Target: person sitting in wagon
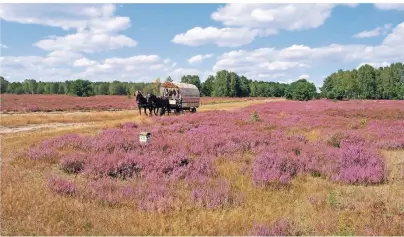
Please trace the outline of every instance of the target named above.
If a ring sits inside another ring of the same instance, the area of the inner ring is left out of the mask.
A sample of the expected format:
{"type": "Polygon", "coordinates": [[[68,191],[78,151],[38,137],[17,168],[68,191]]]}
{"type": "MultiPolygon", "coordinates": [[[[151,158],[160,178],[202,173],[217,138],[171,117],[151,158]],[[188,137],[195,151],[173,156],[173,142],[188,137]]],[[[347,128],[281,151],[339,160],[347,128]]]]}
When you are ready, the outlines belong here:
{"type": "Polygon", "coordinates": [[[181,98],[181,94],[179,90],[176,96],[177,99],[181,100],[182,96],[181,98]]]}
{"type": "Polygon", "coordinates": [[[168,97],[169,95],[169,93],[168,88],[165,88],[163,95],[164,97],[168,97]]]}

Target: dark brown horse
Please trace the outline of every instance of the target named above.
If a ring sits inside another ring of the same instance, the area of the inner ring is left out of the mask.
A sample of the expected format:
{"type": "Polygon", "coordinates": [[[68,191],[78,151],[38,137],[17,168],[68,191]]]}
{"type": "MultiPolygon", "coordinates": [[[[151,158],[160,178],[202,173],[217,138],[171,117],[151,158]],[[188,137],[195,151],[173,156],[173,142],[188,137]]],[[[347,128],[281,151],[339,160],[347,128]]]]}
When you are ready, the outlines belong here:
{"type": "Polygon", "coordinates": [[[154,114],[157,115],[158,115],[158,111],[160,110],[160,115],[164,115],[166,111],[167,113],[168,111],[168,115],[170,115],[169,102],[170,101],[166,98],[160,98],[153,94],[150,94],[147,98],[147,102],[150,106],[151,110],[149,111],[152,111],[154,107],[154,114]]]}
{"type": "Polygon", "coordinates": [[[151,114],[152,109],[150,103],[148,103],[148,99],[142,95],[141,91],[137,90],[134,95],[135,96],[137,105],[138,105],[139,113],[141,116],[141,108],[145,109],[144,110],[144,114],[145,113],[147,117],[148,115],[146,111],[147,107],[149,110],[151,116],[151,114]]]}

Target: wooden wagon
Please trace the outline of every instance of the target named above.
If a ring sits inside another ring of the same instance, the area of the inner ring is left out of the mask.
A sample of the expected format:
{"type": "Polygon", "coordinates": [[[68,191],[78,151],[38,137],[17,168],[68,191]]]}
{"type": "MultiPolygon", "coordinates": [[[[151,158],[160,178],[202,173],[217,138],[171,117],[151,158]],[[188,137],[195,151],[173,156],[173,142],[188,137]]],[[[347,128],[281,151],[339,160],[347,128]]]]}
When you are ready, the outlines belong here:
{"type": "Polygon", "coordinates": [[[173,82],[165,82],[160,85],[160,98],[167,98],[169,102],[169,109],[178,112],[183,112],[185,109],[194,113],[200,105],[200,94],[199,90],[196,86],[192,84],[173,82]]]}

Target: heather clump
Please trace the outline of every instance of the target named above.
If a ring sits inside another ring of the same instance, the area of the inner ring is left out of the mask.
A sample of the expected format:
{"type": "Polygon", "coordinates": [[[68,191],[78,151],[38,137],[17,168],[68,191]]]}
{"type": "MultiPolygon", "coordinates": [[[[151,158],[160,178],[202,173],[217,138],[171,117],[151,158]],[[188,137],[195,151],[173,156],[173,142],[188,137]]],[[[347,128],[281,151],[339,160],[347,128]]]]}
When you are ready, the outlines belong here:
{"type": "Polygon", "coordinates": [[[191,200],[199,206],[209,208],[207,209],[223,208],[234,205],[238,205],[242,203],[242,198],[241,194],[239,194],[232,190],[230,182],[224,179],[217,179],[219,180],[212,181],[204,184],[200,183],[198,186],[193,189],[191,195],[191,200]]]}
{"type": "Polygon", "coordinates": [[[294,176],[298,173],[300,164],[294,154],[278,151],[280,150],[271,150],[264,152],[257,157],[256,158],[253,165],[253,172],[252,177],[254,184],[259,186],[266,185],[272,183],[276,183],[285,184],[289,183],[294,176]]]}
{"type": "Polygon", "coordinates": [[[56,193],[64,195],[71,196],[76,195],[78,192],[77,186],[73,183],[72,182],[55,176],[52,176],[48,178],[48,183],[47,185],[50,190],[56,193]]]}
{"type": "Polygon", "coordinates": [[[90,200],[94,200],[106,205],[116,205],[120,203],[123,199],[124,197],[122,190],[122,188],[118,182],[109,178],[100,178],[89,183],[88,187],[85,191],[84,196],[90,199],[90,200]]]}
{"type": "Polygon", "coordinates": [[[110,153],[102,152],[94,153],[94,156],[85,164],[84,169],[85,174],[97,179],[102,178],[108,177],[125,179],[129,177],[132,178],[139,174],[142,169],[141,161],[141,157],[127,155],[123,153],[119,152],[110,153]]]}
{"type": "Polygon", "coordinates": [[[404,138],[398,139],[400,138],[393,140],[387,140],[378,142],[377,147],[381,149],[392,150],[397,150],[404,149],[404,138]]]}
{"type": "Polygon", "coordinates": [[[84,164],[86,157],[85,158],[86,154],[84,153],[70,153],[61,158],[59,165],[60,169],[69,174],[76,174],[80,173],[83,169],[84,168],[84,164]]]}
{"type": "Polygon", "coordinates": [[[347,183],[354,184],[375,184],[383,182],[384,178],[384,173],[385,165],[382,157],[374,149],[357,146],[348,146],[341,150],[340,156],[339,173],[334,178],[335,180],[347,183]]]}
{"type": "Polygon", "coordinates": [[[247,232],[247,235],[252,236],[295,236],[300,235],[298,231],[296,231],[294,225],[286,219],[285,218],[281,218],[276,220],[270,225],[260,224],[255,222],[252,229],[247,232]]]}
{"type": "Polygon", "coordinates": [[[374,146],[385,149],[403,149],[404,122],[378,119],[367,120],[363,129],[347,130],[347,124],[351,121],[360,121],[364,112],[357,111],[354,105],[347,103],[332,103],[325,101],[307,102],[303,103],[291,101],[262,104],[236,111],[213,111],[193,114],[189,116],[175,116],[153,117],[150,124],[123,123],[113,128],[105,129],[93,136],[85,136],[70,134],[45,141],[29,150],[28,157],[32,160],[48,160],[58,164],[59,168],[67,174],[83,178],[87,196],[91,199],[100,200],[104,203],[114,204],[129,200],[137,205],[139,210],[165,212],[181,208],[178,203],[189,201],[203,208],[222,208],[241,203],[241,194],[234,191],[230,182],[221,180],[221,170],[215,168],[218,162],[224,165],[228,162],[240,165],[237,169],[257,187],[276,185],[287,185],[298,175],[310,175],[346,184],[363,184],[368,185],[381,183],[384,179],[384,162],[374,146]],[[139,131],[151,132],[152,136],[149,144],[139,143],[139,131]],[[247,159],[241,157],[248,153],[252,158],[247,159]],[[178,194],[188,197],[179,201],[178,194]]]}
{"type": "Polygon", "coordinates": [[[134,129],[138,128],[138,125],[136,123],[132,122],[125,122],[127,123],[122,123],[118,125],[118,128],[125,129],[134,129]]]}
{"type": "Polygon", "coordinates": [[[55,149],[47,145],[42,145],[44,146],[34,147],[30,148],[27,153],[28,158],[31,160],[46,160],[50,161],[55,160],[58,156],[58,152],[54,150],[55,149]]]}
{"type": "Polygon", "coordinates": [[[175,192],[169,183],[155,180],[138,185],[135,192],[137,209],[142,211],[151,212],[156,212],[163,213],[174,210],[178,209],[180,207],[177,203],[176,195],[175,192]]]}

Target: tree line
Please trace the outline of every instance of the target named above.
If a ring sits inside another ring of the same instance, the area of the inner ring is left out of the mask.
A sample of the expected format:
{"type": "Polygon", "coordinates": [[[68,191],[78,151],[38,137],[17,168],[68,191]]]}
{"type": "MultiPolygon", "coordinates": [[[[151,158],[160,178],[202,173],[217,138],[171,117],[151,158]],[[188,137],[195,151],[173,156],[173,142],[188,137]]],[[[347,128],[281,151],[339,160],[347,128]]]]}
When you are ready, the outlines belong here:
{"type": "MultiPolygon", "coordinates": [[[[369,65],[363,65],[359,69],[349,70],[339,70],[325,78],[323,85],[318,94],[314,84],[303,78],[289,84],[284,83],[260,81],[249,79],[234,72],[224,70],[218,71],[215,75],[211,75],[202,83],[198,75],[183,75],[180,82],[194,84],[201,91],[201,96],[226,97],[284,97],[288,99],[299,100],[310,100],[314,98],[324,98],[341,100],[348,99],[404,99],[404,64],[400,63],[394,63],[386,67],[375,68],[369,65]]],[[[9,82],[1,76],[1,93],[24,94],[63,94],[79,96],[108,95],[133,95],[135,91],[139,90],[146,94],[149,93],[159,94],[160,79],[149,83],[139,83],[112,81],[113,82],[92,82],[80,79],[62,82],[38,82],[33,79],[27,79],[22,82],[9,82]]],[[[173,81],[171,77],[167,77],[165,81],[173,81]]]]}
{"type": "Polygon", "coordinates": [[[359,69],[349,70],[340,70],[325,78],[321,91],[321,97],[324,98],[341,100],[350,99],[404,99],[404,63],[394,63],[386,67],[375,68],[369,65],[362,65],[359,69]]]}
{"type": "Polygon", "coordinates": [[[215,76],[210,75],[202,84],[198,75],[185,75],[181,78],[181,82],[192,84],[196,85],[201,92],[202,96],[225,97],[282,97],[285,95],[285,91],[288,85],[284,83],[272,82],[256,81],[248,79],[244,76],[240,76],[236,73],[225,70],[222,70],[217,72],[215,76]]]}

